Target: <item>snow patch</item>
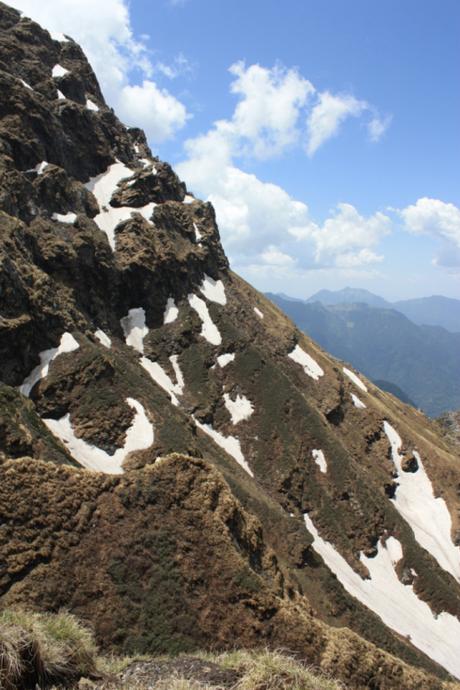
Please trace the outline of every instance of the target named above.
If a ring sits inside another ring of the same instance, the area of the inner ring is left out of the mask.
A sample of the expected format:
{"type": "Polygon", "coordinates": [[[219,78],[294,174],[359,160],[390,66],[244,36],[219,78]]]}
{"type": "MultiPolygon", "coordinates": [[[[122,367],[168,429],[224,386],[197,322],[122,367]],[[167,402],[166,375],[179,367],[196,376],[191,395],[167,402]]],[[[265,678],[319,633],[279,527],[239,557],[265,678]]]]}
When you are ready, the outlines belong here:
{"type": "Polygon", "coordinates": [[[225,353],[223,354],[218,356],[217,358],[217,362],[222,369],[235,359],[235,353],[225,353]]]}
{"type": "Polygon", "coordinates": [[[128,405],[136,411],[132,424],[127,431],[124,446],[116,450],[114,454],[110,455],[103,450],[88,443],[75,435],[70,420],[70,414],[67,414],[59,420],[47,419],[43,420],[52,433],[64,443],[72,456],[77,462],[87,469],[102,472],[108,474],[123,474],[122,464],[129,453],[149,448],[154,440],[154,433],[153,426],[147,418],[144,408],[141,403],[132,398],[126,398],[128,405]]]}
{"type": "Polygon", "coordinates": [[[42,175],[49,164],[47,161],[43,161],[39,163],[35,166],[36,167],[27,170],[28,173],[34,172],[38,175],[42,175]]]}
{"type": "Polygon", "coordinates": [[[28,397],[32,389],[36,383],[48,375],[49,367],[50,363],[60,355],[74,351],[79,348],[79,344],[70,333],[65,332],[62,336],[58,347],[39,352],[40,364],[36,366],[24,380],[19,390],[22,394],[28,397]]]}
{"type": "Polygon", "coordinates": [[[52,218],[52,219],[62,223],[72,224],[76,221],[77,217],[76,213],[71,212],[69,212],[65,214],[53,213],[52,218]]]}
{"type": "Polygon", "coordinates": [[[451,517],[445,501],[441,497],[435,498],[431,482],[425,470],[420,456],[417,451],[413,451],[418,463],[418,468],[416,472],[403,472],[402,467],[403,456],[398,452],[403,444],[398,432],[385,420],[384,430],[390,442],[393,462],[398,473],[398,485],[395,495],[392,500],[396,508],[412,529],[418,543],[430,553],[437,561],[441,568],[452,574],[455,579],[460,582],[460,549],[454,545],[451,537],[452,523],[451,517]]]}
{"type": "Polygon", "coordinates": [[[203,236],[201,232],[199,230],[195,222],[194,224],[193,222],[193,226],[195,234],[195,238],[197,242],[200,242],[203,236]]]}
{"type": "Polygon", "coordinates": [[[57,92],[58,96],[58,100],[66,100],[66,98],[64,94],[58,89],[57,92]]]}
{"type": "Polygon", "coordinates": [[[21,79],[20,80],[20,81],[23,85],[26,88],[33,91],[33,89],[25,80],[21,79]]]}
{"type": "Polygon", "coordinates": [[[59,32],[49,32],[51,36],[52,39],[59,42],[69,42],[69,40],[63,33],[59,32]]]}
{"type": "Polygon", "coordinates": [[[95,336],[101,344],[107,348],[111,348],[111,341],[110,337],[106,335],[104,331],[100,329],[99,329],[95,331],[95,336]]]}
{"type": "Polygon", "coordinates": [[[363,580],[329,542],[324,541],[319,535],[309,515],[305,514],[304,519],[307,528],[314,538],[313,547],[348,592],[380,617],[387,626],[403,636],[409,637],[411,643],[458,678],[460,677],[460,657],[458,653],[458,641],[460,637],[460,624],[459,619],[443,611],[435,617],[427,604],[419,599],[410,585],[403,585],[396,574],[395,566],[402,556],[402,548],[400,542],[393,537],[388,538],[385,545],[379,543],[377,556],[370,558],[361,553],[360,560],[369,569],[370,579],[363,580]]]}
{"type": "Polygon", "coordinates": [[[133,171],[121,162],[117,161],[103,173],[93,178],[85,185],[87,189],[93,193],[97,200],[100,208],[100,213],[93,219],[101,230],[106,233],[112,250],[115,250],[115,229],[118,224],[129,219],[133,213],[140,213],[146,220],[150,221],[154,208],[156,204],[152,202],[140,208],[128,207],[121,207],[117,208],[110,206],[110,201],[119,183],[123,180],[132,177],[133,171]]]}
{"type": "Polygon", "coordinates": [[[183,202],[185,204],[190,204],[196,201],[196,200],[193,196],[189,195],[185,195],[183,202]]]}
{"type": "Polygon", "coordinates": [[[238,394],[234,400],[232,400],[229,394],[225,392],[224,397],[225,406],[230,414],[234,425],[249,418],[253,413],[254,410],[253,405],[250,400],[243,395],[238,394]]]}
{"type": "Polygon", "coordinates": [[[327,462],[325,458],[324,454],[322,450],[314,449],[312,452],[313,459],[320,469],[321,473],[326,473],[327,471],[327,462]]]}
{"type": "Polygon", "coordinates": [[[199,289],[204,296],[209,300],[224,306],[227,302],[224,285],[221,279],[216,281],[206,274],[205,275],[201,285],[199,289]]]}
{"type": "Polygon", "coordinates": [[[95,112],[99,112],[99,108],[96,103],[94,103],[91,99],[87,99],[86,103],[86,107],[87,109],[95,112]]]}
{"type": "Polygon", "coordinates": [[[124,334],[126,344],[132,347],[142,354],[144,351],[143,341],[149,331],[145,324],[145,310],[142,307],[130,309],[127,316],[122,318],[120,321],[124,334]]]}
{"type": "Polygon", "coordinates": [[[299,345],[296,345],[293,351],[287,356],[303,367],[306,374],[315,380],[317,380],[324,375],[324,371],[311,356],[306,353],[299,345]]]}
{"type": "Polygon", "coordinates": [[[353,404],[356,408],[363,409],[367,408],[366,407],[366,406],[355,394],[351,393],[351,397],[353,404]]]}
{"type": "Polygon", "coordinates": [[[221,433],[217,431],[209,424],[201,424],[196,418],[192,416],[195,423],[198,428],[210,436],[215,442],[218,445],[222,448],[237,461],[252,478],[254,475],[246,461],[242,452],[239,440],[233,436],[224,437],[221,433]]]}
{"type": "Polygon", "coordinates": [[[60,65],[61,64],[57,64],[53,67],[52,72],[52,77],[55,78],[59,78],[65,76],[65,74],[69,73],[69,70],[68,70],[60,65]]]}
{"type": "Polygon", "coordinates": [[[264,317],[264,314],[256,307],[253,308],[256,315],[261,319],[265,318],[264,317]]]}
{"type": "Polygon", "coordinates": [[[354,372],[345,367],[343,367],[343,371],[350,380],[363,391],[367,392],[368,389],[365,385],[354,372]]]}
{"type": "Polygon", "coordinates": [[[213,345],[220,345],[222,341],[221,334],[212,320],[205,301],[193,294],[188,294],[188,300],[190,305],[198,314],[202,322],[201,336],[205,338],[210,343],[213,345]]]}
{"type": "Polygon", "coordinates": [[[168,324],[173,322],[177,319],[179,311],[175,303],[174,299],[171,297],[168,298],[164,314],[164,324],[168,324]]]}
{"type": "Polygon", "coordinates": [[[140,364],[149,374],[154,381],[170,395],[172,403],[176,406],[180,405],[177,396],[183,395],[184,385],[184,381],[178,360],[178,355],[172,355],[169,359],[173,367],[176,378],[176,383],[174,383],[158,362],[153,362],[145,356],[141,358],[140,364]]]}

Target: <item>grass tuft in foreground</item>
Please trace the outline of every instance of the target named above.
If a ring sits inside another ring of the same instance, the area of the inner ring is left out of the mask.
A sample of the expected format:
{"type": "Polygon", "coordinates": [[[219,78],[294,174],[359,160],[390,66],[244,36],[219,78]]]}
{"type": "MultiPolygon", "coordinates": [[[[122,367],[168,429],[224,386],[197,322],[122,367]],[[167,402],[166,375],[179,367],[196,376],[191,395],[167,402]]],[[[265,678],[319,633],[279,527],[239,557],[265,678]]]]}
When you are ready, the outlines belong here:
{"type": "Polygon", "coordinates": [[[0,689],[10,690],[34,688],[38,685],[43,688],[52,683],[66,682],[85,676],[92,676],[96,668],[96,647],[91,632],[73,616],[67,613],[49,614],[41,614],[17,610],[7,610],[0,613],[0,689]]]}

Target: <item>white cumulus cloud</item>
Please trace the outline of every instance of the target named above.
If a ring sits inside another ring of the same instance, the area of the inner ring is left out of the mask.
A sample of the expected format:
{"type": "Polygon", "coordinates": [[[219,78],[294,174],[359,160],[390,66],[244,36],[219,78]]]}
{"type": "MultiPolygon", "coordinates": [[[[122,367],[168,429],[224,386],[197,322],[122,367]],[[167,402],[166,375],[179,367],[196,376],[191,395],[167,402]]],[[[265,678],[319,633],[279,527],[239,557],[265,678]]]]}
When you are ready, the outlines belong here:
{"type": "Polygon", "coordinates": [[[447,203],[437,199],[433,199],[424,197],[417,200],[415,204],[409,206],[399,212],[405,224],[405,228],[412,233],[433,235],[440,237],[453,243],[460,247],[460,209],[451,203],[447,203]]]}
{"type": "Polygon", "coordinates": [[[433,261],[434,265],[442,266],[449,269],[460,266],[460,208],[451,203],[444,202],[438,199],[424,197],[419,199],[415,203],[397,211],[404,222],[404,227],[408,232],[432,236],[440,241],[440,249],[433,261]]]}
{"type": "Polygon", "coordinates": [[[251,146],[251,152],[258,157],[263,158],[280,152],[298,139],[297,124],[301,110],[305,105],[309,97],[315,90],[312,84],[294,69],[286,69],[280,66],[269,69],[256,64],[246,67],[245,62],[238,62],[231,66],[229,72],[236,77],[231,85],[231,92],[240,97],[231,121],[231,128],[235,137],[248,140],[251,146]]]}
{"type": "Polygon", "coordinates": [[[313,85],[294,69],[287,69],[278,65],[270,69],[257,64],[248,66],[239,61],[230,68],[233,79],[230,89],[239,99],[230,118],[216,121],[207,132],[185,142],[186,158],[176,168],[193,192],[213,202],[224,245],[237,267],[251,267],[251,272],[271,266],[280,271],[295,265],[300,267],[341,266],[353,268],[379,262],[383,257],[371,250],[390,229],[390,220],[381,213],[365,218],[350,204],[342,204],[320,225],[310,217],[308,205],[294,198],[278,185],[264,181],[238,166],[239,159],[246,162],[251,156],[258,159],[281,154],[294,144],[300,144],[306,137],[306,114],[310,111],[309,126],[311,152],[335,134],[346,116],[357,116],[371,107],[349,95],[335,96],[327,92],[318,95],[313,85]]]}
{"type": "Polygon", "coordinates": [[[156,85],[151,79],[155,71],[161,72],[152,61],[143,39],[134,37],[131,25],[127,0],[105,0],[99,3],[92,0],[9,0],[9,4],[22,11],[51,32],[61,32],[73,38],[82,46],[97,76],[107,101],[128,123],[143,127],[152,142],[158,143],[171,136],[184,125],[187,118],[186,108],[175,96],[156,85]]]}
{"type": "Polygon", "coordinates": [[[361,101],[348,94],[340,95],[334,95],[326,91],[318,95],[319,99],[307,118],[307,132],[308,138],[307,151],[310,156],[314,154],[323,143],[337,134],[343,121],[349,117],[356,117],[362,114],[369,106],[365,101],[361,101]]]}

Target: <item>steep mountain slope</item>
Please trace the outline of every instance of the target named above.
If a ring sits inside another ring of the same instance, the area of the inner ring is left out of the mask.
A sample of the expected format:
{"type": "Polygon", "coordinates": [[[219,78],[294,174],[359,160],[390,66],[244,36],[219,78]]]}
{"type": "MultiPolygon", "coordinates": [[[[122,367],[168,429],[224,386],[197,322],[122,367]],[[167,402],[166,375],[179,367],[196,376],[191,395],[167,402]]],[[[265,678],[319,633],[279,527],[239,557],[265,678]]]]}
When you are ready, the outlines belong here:
{"type": "Polygon", "coordinates": [[[340,364],[299,331],[280,310],[231,271],[222,248],[212,206],[191,196],[168,165],[152,156],[141,130],[125,128],[105,103],[96,80],[80,48],[72,40],[53,40],[46,31],[0,2],[0,223],[1,376],[0,405],[0,600],[3,607],[18,605],[54,611],[64,606],[92,623],[99,643],[109,649],[136,652],[266,645],[291,649],[355,688],[442,688],[448,673],[460,677],[457,641],[460,635],[459,460],[435,424],[340,364]]]}
{"type": "Polygon", "coordinates": [[[311,304],[291,302],[271,293],[270,298],[292,318],[297,326],[334,355],[351,363],[375,381],[382,380],[401,388],[404,394],[429,415],[436,416],[447,410],[456,409],[460,406],[460,334],[450,333],[440,327],[418,326],[393,309],[370,308],[365,304],[348,304],[325,306],[317,302],[311,304]]]}

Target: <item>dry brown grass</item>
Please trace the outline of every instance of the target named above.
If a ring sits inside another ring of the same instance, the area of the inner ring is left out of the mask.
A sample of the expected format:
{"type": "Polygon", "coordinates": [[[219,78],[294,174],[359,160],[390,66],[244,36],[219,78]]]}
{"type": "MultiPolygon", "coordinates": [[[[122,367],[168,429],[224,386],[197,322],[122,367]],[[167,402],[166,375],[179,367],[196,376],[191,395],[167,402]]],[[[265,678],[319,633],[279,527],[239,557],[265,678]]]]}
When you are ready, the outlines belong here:
{"type": "Polygon", "coordinates": [[[54,682],[68,681],[85,675],[90,677],[95,671],[96,649],[92,633],[73,616],[64,612],[56,614],[41,614],[28,612],[21,610],[7,610],[0,613],[0,688],[7,690],[34,688],[36,684],[45,685],[54,682]]]}

